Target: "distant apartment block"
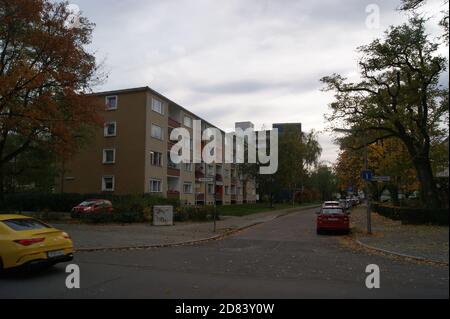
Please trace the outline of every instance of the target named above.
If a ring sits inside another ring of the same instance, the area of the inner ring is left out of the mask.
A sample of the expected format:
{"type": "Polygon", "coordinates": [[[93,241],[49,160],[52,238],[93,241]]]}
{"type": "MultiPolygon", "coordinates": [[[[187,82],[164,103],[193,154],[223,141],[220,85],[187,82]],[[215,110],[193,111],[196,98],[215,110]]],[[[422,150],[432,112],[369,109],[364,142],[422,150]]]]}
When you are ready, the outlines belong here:
{"type": "Polygon", "coordinates": [[[104,120],[104,127],[97,130],[91,142],[65,165],[61,188],[65,193],[94,193],[137,194],[148,193],[176,199],[187,205],[210,205],[214,203],[227,205],[255,202],[257,197],[255,183],[243,178],[238,165],[220,163],[208,164],[202,163],[196,164],[192,163],[174,164],[170,158],[170,150],[174,142],[170,141],[170,134],[173,129],[182,127],[188,130],[192,137],[193,120],[202,120],[202,130],[214,126],[191,112],[148,87],[106,92],[93,94],[106,106],[102,116],[104,120]],[[206,181],[206,178],[215,182],[206,181]]]}

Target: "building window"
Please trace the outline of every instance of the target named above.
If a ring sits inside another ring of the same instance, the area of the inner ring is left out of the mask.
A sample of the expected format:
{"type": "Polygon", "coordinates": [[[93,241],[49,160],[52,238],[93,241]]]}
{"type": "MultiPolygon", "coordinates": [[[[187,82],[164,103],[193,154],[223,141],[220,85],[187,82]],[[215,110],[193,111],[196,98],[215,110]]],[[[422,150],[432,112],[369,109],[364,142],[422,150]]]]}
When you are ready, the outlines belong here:
{"type": "Polygon", "coordinates": [[[193,192],[193,186],[191,182],[187,182],[183,184],[183,192],[186,194],[192,194],[193,192]]]}
{"type": "Polygon", "coordinates": [[[242,195],[241,188],[239,187],[238,186],[236,191],[237,195],[242,195]]]}
{"type": "Polygon", "coordinates": [[[193,164],[191,163],[184,163],[184,170],[187,172],[192,172],[193,170],[193,164]]]}
{"type": "Polygon", "coordinates": [[[162,191],[162,181],[159,179],[151,179],[150,182],[150,192],[153,193],[161,193],[162,191]]]}
{"type": "Polygon", "coordinates": [[[118,107],[118,97],[116,96],[107,96],[106,99],[106,109],[109,110],[116,110],[118,107]]]}
{"type": "Polygon", "coordinates": [[[224,177],[226,178],[230,177],[230,170],[228,169],[224,169],[224,177]]]}
{"type": "Polygon", "coordinates": [[[193,121],[191,117],[187,116],[184,116],[184,125],[187,127],[192,128],[193,121]]]}
{"type": "Polygon", "coordinates": [[[164,108],[163,104],[160,100],[154,99],[152,99],[152,110],[162,115],[164,114],[164,108]]]}
{"type": "Polygon", "coordinates": [[[113,176],[103,176],[102,179],[102,191],[107,192],[111,192],[115,190],[115,177],[113,176]]]}
{"type": "Polygon", "coordinates": [[[154,138],[162,140],[163,138],[163,131],[161,127],[157,125],[153,124],[152,123],[151,130],[151,136],[154,138]]]}
{"type": "Polygon", "coordinates": [[[214,176],[214,165],[207,165],[207,175],[210,176],[214,176]]]}
{"type": "Polygon", "coordinates": [[[103,164],[114,164],[115,162],[116,153],[115,149],[104,149],[103,152],[103,164]]]}
{"type": "Polygon", "coordinates": [[[208,194],[209,194],[211,195],[215,193],[214,190],[214,185],[212,184],[208,184],[208,194]]]}
{"type": "Polygon", "coordinates": [[[117,126],[116,122],[107,122],[106,124],[105,122],[104,132],[104,136],[107,137],[115,137],[117,133],[117,126]]]}
{"type": "Polygon", "coordinates": [[[162,167],[163,163],[163,157],[162,159],[163,154],[159,152],[150,152],[150,161],[152,166],[155,166],[162,167]]]}
{"type": "Polygon", "coordinates": [[[230,195],[230,190],[229,186],[225,186],[225,195],[230,195]]]}

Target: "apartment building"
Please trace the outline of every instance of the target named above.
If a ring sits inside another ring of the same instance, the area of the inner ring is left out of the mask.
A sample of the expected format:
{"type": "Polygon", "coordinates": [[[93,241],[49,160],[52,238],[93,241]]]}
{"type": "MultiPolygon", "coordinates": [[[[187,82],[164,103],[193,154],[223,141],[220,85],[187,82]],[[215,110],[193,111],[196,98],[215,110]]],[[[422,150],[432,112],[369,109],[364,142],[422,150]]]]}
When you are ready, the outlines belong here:
{"type": "Polygon", "coordinates": [[[204,163],[190,163],[174,164],[170,158],[170,151],[174,142],[170,140],[170,134],[173,129],[183,127],[193,136],[193,120],[202,120],[202,130],[214,126],[181,106],[148,87],[97,93],[93,96],[106,106],[102,115],[105,127],[97,129],[90,143],[64,165],[64,175],[61,181],[61,190],[67,193],[77,193],[94,194],[103,193],[126,194],[151,194],[178,199],[185,205],[221,204],[225,205],[256,201],[256,190],[254,182],[250,181],[243,182],[238,165],[221,163],[208,164],[204,163]]]}

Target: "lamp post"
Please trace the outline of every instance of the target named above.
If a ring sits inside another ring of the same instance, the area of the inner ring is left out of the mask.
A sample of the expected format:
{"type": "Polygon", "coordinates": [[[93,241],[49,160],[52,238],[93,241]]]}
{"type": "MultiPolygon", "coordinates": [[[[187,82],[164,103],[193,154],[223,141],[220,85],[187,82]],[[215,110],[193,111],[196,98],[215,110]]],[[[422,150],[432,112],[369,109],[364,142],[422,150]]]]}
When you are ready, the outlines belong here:
{"type": "MultiPolygon", "coordinates": [[[[365,183],[365,194],[367,205],[367,213],[366,211],[367,219],[367,230],[368,234],[372,234],[372,230],[371,209],[370,201],[369,188],[369,182],[366,178],[364,179],[365,183]]],[[[363,135],[364,145],[364,171],[368,171],[369,167],[368,152],[368,148],[367,135],[365,134],[363,135]]],[[[355,132],[349,129],[334,129],[335,132],[342,133],[353,133],[355,132]]]]}

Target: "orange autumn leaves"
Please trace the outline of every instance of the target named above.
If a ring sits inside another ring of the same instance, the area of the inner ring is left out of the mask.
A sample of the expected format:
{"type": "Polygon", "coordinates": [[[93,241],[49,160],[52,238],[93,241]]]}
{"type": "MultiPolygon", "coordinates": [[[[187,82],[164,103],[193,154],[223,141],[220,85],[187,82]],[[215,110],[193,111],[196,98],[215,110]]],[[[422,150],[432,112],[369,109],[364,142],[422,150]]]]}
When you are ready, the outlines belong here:
{"type": "Polygon", "coordinates": [[[94,26],[84,18],[81,18],[79,28],[68,28],[66,22],[70,14],[65,3],[55,3],[45,0],[0,0],[0,162],[8,161],[19,150],[10,150],[6,152],[9,136],[20,137],[24,144],[39,145],[69,157],[78,147],[78,138],[86,128],[95,125],[102,125],[98,112],[101,107],[89,94],[92,86],[100,81],[95,57],[85,49],[91,40],[91,36],[94,26]]]}

